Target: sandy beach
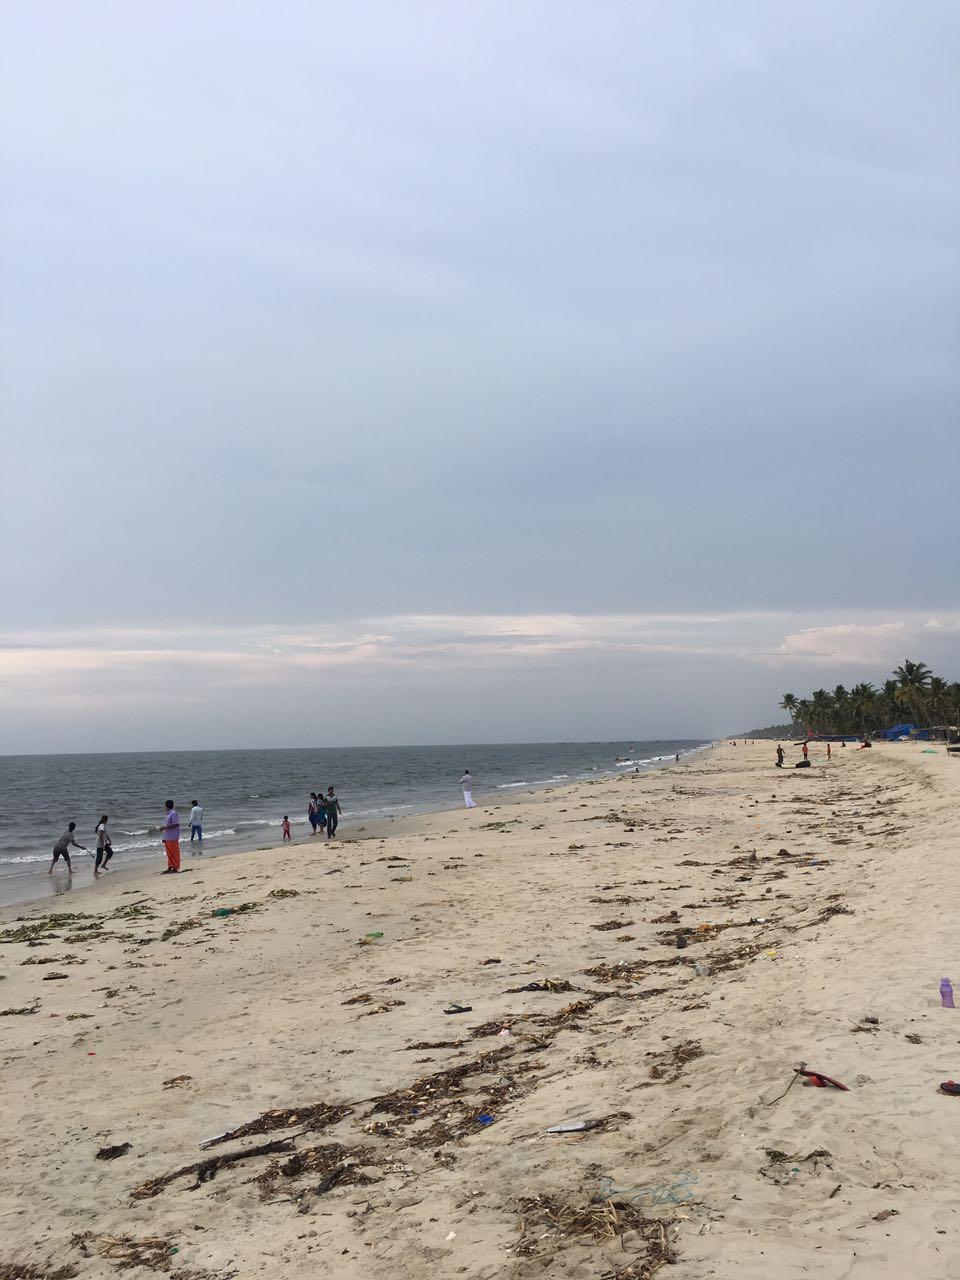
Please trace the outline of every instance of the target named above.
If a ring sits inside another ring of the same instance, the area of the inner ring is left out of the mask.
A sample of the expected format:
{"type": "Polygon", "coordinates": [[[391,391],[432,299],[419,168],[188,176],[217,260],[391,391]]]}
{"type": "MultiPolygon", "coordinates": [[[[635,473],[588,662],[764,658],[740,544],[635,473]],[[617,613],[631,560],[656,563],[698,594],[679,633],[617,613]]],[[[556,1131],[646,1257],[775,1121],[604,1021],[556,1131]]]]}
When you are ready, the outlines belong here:
{"type": "Polygon", "coordinates": [[[812,752],[813,769],[773,768],[773,742],[721,746],[668,770],[579,784],[510,803],[396,823],[389,834],[190,862],[178,879],[139,872],[2,916],[0,1003],[5,1098],[0,1206],[0,1278],[170,1275],[176,1280],[293,1276],[610,1280],[802,1277],[959,1276],[957,1099],[938,1092],[940,1082],[960,1075],[960,1012],[940,1008],[938,986],[946,974],[960,987],[954,883],[960,762],[914,744],[812,752]],[[848,1085],[848,1091],[805,1086],[792,1069],[803,1063],[848,1085]]]}

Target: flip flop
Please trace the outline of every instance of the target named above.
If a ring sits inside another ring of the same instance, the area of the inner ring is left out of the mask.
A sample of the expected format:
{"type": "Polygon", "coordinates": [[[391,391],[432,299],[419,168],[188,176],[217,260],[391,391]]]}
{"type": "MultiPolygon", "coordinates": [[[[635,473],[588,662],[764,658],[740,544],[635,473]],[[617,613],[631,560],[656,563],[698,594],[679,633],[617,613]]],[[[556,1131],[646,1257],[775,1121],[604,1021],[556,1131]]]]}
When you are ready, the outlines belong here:
{"type": "Polygon", "coordinates": [[[452,1003],[443,1010],[444,1014],[450,1015],[455,1014],[459,1014],[472,1011],[472,1006],[464,1006],[454,1003],[452,1003]]]}
{"type": "Polygon", "coordinates": [[[940,1084],[940,1091],[953,1096],[960,1096],[960,1084],[951,1080],[949,1080],[940,1084]]]}
{"type": "Polygon", "coordinates": [[[807,1078],[814,1087],[825,1087],[829,1086],[842,1091],[849,1091],[848,1087],[836,1080],[822,1073],[802,1068],[798,1068],[797,1073],[807,1078]]]}

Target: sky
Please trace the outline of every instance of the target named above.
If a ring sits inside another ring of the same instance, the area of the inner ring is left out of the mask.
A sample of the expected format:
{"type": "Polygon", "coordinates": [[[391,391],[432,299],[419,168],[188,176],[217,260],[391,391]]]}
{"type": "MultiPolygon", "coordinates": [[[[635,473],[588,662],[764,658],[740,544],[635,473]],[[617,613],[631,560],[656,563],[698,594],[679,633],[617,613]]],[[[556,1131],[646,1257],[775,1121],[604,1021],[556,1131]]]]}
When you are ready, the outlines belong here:
{"type": "Polygon", "coordinates": [[[5,480],[0,508],[0,752],[711,736],[777,721],[780,694],[883,677],[905,656],[960,679],[958,268],[960,11],[946,0],[746,3],[424,2],[53,2],[0,10],[0,412],[5,480]]]}

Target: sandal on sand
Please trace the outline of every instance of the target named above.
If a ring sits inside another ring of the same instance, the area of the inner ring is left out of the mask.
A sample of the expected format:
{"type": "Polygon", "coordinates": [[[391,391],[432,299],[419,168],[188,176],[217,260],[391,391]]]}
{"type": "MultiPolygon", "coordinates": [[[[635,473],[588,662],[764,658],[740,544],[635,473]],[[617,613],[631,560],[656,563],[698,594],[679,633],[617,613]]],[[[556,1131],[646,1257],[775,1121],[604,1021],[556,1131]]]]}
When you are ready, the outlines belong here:
{"type": "Polygon", "coordinates": [[[458,1014],[472,1011],[472,1006],[464,1006],[454,1003],[452,1003],[443,1010],[444,1014],[450,1015],[453,1014],[458,1014]]]}
{"type": "Polygon", "coordinates": [[[807,1078],[812,1085],[816,1087],[825,1087],[829,1086],[842,1091],[849,1091],[848,1087],[836,1080],[822,1073],[813,1071],[803,1068],[798,1068],[797,1073],[807,1078]]]}
{"type": "Polygon", "coordinates": [[[942,1092],[955,1096],[960,1096],[960,1084],[951,1080],[941,1083],[939,1087],[942,1092]]]}

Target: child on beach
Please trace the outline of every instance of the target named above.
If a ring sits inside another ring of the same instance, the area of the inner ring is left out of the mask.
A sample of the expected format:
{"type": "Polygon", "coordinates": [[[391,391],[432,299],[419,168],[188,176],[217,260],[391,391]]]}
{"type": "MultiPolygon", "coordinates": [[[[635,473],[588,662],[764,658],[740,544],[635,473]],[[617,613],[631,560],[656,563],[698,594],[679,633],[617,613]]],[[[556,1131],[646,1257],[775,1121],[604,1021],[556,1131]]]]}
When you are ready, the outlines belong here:
{"type": "Polygon", "coordinates": [[[281,825],[282,837],[282,841],[289,841],[291,838],[291,830],[289,817],[285,814],[283,817],[281,825]]]}

